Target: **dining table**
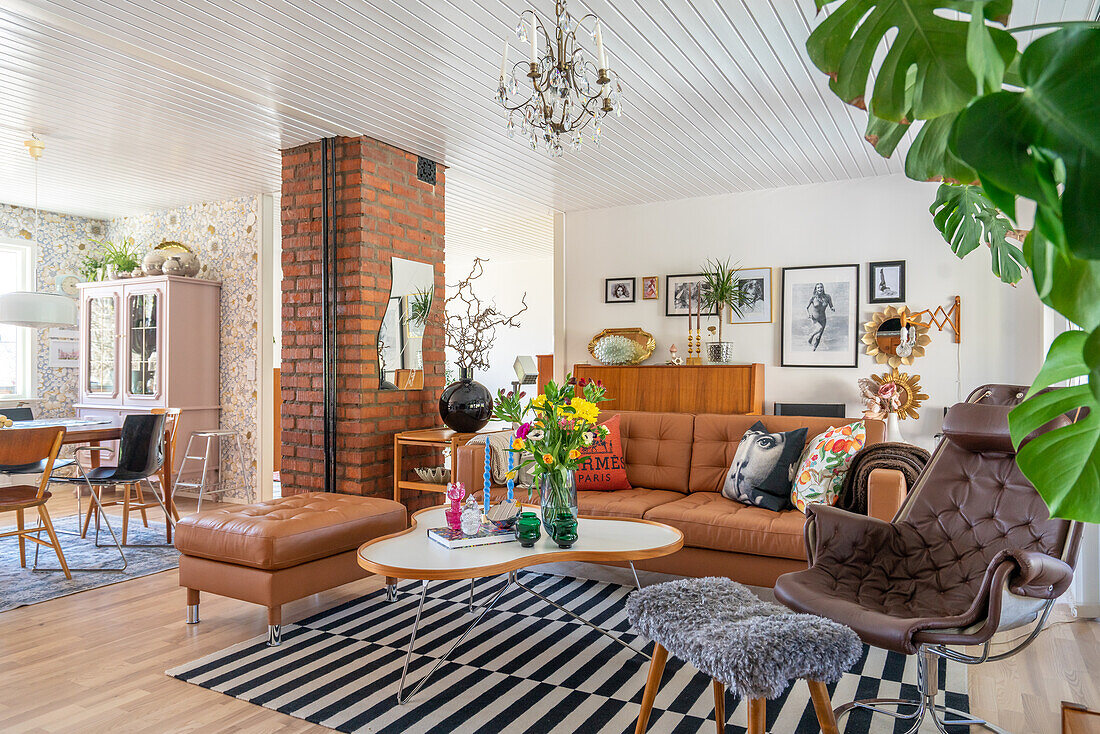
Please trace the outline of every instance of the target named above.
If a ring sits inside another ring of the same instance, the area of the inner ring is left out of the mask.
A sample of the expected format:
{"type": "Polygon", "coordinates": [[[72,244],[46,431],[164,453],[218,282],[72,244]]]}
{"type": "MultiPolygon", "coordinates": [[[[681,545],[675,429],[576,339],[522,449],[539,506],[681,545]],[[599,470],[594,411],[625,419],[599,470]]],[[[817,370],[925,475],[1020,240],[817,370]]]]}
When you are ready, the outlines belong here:
{"type": "MultiPolygon", "coordinates": [[[[65,429],[62,445],[76,445],[99,446],[104,442],[121,440],[123,421],[103,418],[61,417],[63,418],[44,418],[13,422],[12,426],[3,430],[15,430],[48,427],[61,427],[65,429]]],[[[167,428],[165,433],[163,466],[158,474],[163,490],[165,507],[174,519],[180,518],[172,497],[172,471],[173,461],[171,436],[167,428]]],[[[90,459],[91,468],[100,467],[100,452],[91,452],[90,459]]],[[[172,522],[166,522],[166,539],[171,542],[172,522]]]]}

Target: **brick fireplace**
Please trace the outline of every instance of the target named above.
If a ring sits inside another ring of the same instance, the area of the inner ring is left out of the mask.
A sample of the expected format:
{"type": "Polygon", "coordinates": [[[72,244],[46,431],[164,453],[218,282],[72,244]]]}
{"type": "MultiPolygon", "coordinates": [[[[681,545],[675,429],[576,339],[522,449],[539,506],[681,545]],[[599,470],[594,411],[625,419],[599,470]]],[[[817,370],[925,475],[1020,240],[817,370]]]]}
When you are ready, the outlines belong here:
{"type": "MultiPolygon", "coordinates": [[[[337,302],[336,421],[335,439],[336,491],[367,496],[392,497],[393,436],[397,431],[440,425],[436,402],[444,384],[443,336],[438,319],[427,325],[424,342],[425,386],[421,391],[378,391],[377,334],[390,294],[390,261],[392,256],[429,263],[435,268],[435,293],[444,293],[444,171],[437,166],[435,186],[417,180],[417,156],[368,137],[335,139],[335,285],[337,302]]],[[[321,308],[322,196],[321,141],[282,151],[282,401],[282,490],[285,495],[322,489],[324,481],[321,308]]],[[[432,504],[439,498],[411,496],[407,502],[411,510],[432,504]]],[[[442,307],[439,295],[432,310],[442,307]]]]}

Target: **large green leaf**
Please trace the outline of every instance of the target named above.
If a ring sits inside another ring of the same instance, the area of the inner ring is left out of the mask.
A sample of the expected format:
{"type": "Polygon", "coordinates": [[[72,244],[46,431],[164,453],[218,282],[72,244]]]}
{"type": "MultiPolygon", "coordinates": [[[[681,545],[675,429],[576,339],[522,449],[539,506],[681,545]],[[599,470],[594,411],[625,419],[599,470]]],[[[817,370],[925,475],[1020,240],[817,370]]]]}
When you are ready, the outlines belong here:
{"type": "MultiPolygon", "coordinates": [[[[1021,92],[1000,91],[977,99],[958,116],[949,144],[953,153],[977,170],[988,193],[1000,205],[1003,197],[1023,196],[1038,202],[1037,219],[1056,216],[1061,220],[1066,244],[1078,258],[1100,259],[1100,137],[1100,29],[1074,28],[1055,32],[1031,42],[1021,58],[1020,74],[1026,88],[1021,92]],[[1058,204],[1061,212],[1043,211],[1052,208],[1049,180],[1043,176],[1043,166],[1037,164],[1037,158],[1057,158],[1064,167],[1064,187],[1058,204]]],[[[1010,217],[1014,213],[1003,205],[1010,217]]]]}
{"type": "MultiPolygon", "coordinates": [[[[807,42],[807,49],[814,64],[831,77],[830,87],[845,102],[864,108],[867,87],[877,49],[881,43],[888,43],[888,50],[875,78],[871,100],[877,117],[901,123],[911,111],[914,119],[930,119],[962,109],[976,94],[978,85],[970,64],[985,68],[996,65],[990,60],[983,60],[980,55],[996,51],[1002,68],[1015,56],[1015,40],[1002,29],[990,28],[991,46],[972,43],[971,60],[967,57],[968,21],[944,18],[941,13],[950,10],[969,11],[976,4],[957,0],[844,0],[841,4],[813,30],[807,42]],[[915,67],[915,84],[907,90],[906,80],[915,67]],[[891,29],[897,32],[892,41],[887,42],[886,38],[891,29]]],[[[1011,0],[996,0],[982,4],[985,19],[1005,19],[1011,9],[1011,0]]],[[[836,4],[839,0],[815,0],[819,9],[836,4]]]]}
{"type": "Polygon", "coordinates": [[[977,173],[951,153],[948,147],[948,141],[957,113],[949,113],[923,123],[906,157],[905,172],[908,177],[920,181],[946,181],[952,183],[968,184],[977,182],[977,173]]]}
{"type": "Polygon", "coordinates": [[[984,243],[990,249],[993,273],[1004,282],[1014,284],[1023,278],[1023,269],[1026,265],[1022,249],[1007,239],[1008,234],[1013,231],[1011,224],[996,208],[978,186],[964,186],[944,184],[940,186],[934,204],[930,207],[936,227],[958,257],[962,258],[984,243]]]}
{"type": "Polygon", "coordinates": [[[1043,367],[1029,391],[1027,399],[1009,413],[1009,424],[1013,442],[1018,448],[1016,460],[1021,470],[1036,488],[1050,509],[1052,516],[1089,522],[1100,522],[1100,405],[1086,384],[1042,392],[1056,383],[1089,374],[1084,354],[1091,335],[1081,330],[1062,333],[1052,344],[1043,367]],[[1067,415],[1076,422],[1045,433],[1021,446],[1027,436],[1063,415],[1067,415]]]}

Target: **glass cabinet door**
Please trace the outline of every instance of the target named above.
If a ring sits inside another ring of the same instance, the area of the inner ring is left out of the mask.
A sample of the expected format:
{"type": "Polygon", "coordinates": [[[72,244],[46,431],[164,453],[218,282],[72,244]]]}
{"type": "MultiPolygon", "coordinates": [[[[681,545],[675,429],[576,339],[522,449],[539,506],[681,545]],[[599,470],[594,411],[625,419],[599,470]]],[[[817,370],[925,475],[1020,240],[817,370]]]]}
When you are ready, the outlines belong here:
{"type": "Polygon", "coordinates": [[[158,333],[158,305],[159,297],[155,291],[128,295],[128,343],[129,347],[128,394],[136,396],[155,396],[159,394],[158,333]]]}
{"type": "Polygon", "coordinates": [[[117,298],[113,295],[94,296],[88,299],[88,322],[87,389],[88,394],[100,394],[113,395],[117,393],[116,373],[118,341],[117,322],[117,298]]]}

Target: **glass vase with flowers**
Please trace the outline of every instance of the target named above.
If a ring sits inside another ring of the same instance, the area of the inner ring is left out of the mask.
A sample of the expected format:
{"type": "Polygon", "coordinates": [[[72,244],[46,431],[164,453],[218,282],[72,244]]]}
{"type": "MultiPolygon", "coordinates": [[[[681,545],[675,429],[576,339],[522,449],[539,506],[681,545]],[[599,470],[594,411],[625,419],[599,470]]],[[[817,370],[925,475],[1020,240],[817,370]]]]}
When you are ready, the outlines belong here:
{"type": "Polygon", "coordinates": [[[577,540],[577,501],[574,473],[584,458],[581,450],[607,434],[607,427],[596,425],[600,411],[597,404],[606,400],[604,386],[599,381],[575,380],[570,375],[562,386],[550,381],[541,393],[524,402],[525,394],[500,391],[494,411],[494,418],[517,426],[510,450],[517,457],[510,478],[523,467],[528,467],[539,493],[543,524],[550,537],[561,547],[570,547],[577,540]]]}

